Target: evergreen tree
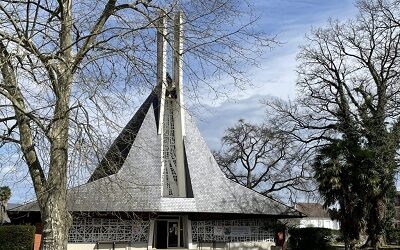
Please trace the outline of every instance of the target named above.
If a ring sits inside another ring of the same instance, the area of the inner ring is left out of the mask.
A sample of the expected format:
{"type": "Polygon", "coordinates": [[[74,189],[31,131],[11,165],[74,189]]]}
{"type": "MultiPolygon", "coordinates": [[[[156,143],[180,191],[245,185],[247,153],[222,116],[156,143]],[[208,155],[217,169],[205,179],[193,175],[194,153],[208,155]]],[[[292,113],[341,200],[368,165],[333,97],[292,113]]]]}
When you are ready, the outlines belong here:
{"type": "Polygon", "coordinates": [[[363,220],[367,212],[366,206],[368,197],[366,186],[368,186],[370,180],[368,176],[369,154],[367,150],[362,149],[356,141],[349,139],[343,139],[334,141],[320,149],[319,153],[314,163],[315,177],[319,185],[319,191],[325,200],[324,205],[327,209],[330,206],[339,206],[331,210],[331,218],[339,220],[344,238],[346,249],[354,249],[356,244],[359,239],[360,233],[363,227],[363,220]]]}

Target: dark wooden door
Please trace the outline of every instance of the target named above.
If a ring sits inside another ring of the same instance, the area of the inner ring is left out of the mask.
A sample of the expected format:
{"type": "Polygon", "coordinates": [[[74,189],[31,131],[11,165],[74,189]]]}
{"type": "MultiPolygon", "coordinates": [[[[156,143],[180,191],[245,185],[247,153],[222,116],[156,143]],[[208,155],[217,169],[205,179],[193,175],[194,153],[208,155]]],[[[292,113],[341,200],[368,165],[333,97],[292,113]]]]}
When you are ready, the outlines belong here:
{"type": "Polygon", "coordinates": [[[168,238],[167,230],[168,222],[166,221],[157,221],[157,225],[156,242],[156,248],[159,249],[166,249],[167,247],[167,236],[168,238]]]}

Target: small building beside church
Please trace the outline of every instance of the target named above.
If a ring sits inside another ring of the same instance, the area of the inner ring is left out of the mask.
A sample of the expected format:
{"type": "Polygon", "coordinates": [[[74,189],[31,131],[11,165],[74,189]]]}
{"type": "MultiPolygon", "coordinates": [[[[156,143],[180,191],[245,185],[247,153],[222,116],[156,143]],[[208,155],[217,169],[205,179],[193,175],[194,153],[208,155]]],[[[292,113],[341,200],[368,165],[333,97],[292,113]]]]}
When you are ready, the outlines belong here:
{"type": "MultiPolygon", "coordinates": [[[[101,249],[156,249],[179,248],[191,249],[202,248],[251,249],[249,248],[270,249],[274,242],[275,235],[274,226],[278,219],[303,217],[301,213],[274,199],[262,195],[230,180],[221,171],[194,122],[184,109],[182,87],[182,61],[181,57],[182,45],[181,14],[175,16],[174,44],[173,71],[172,79],[167,77],[166,66],[167,43],[165,39],[165,19],[161,18],[158,34],[158,56],[157,85],[117,137],[87,182],[68,191],[68,207],[73,217],[73,224],[69,232],[69,250],[101,249]]],[[[10,217],[17,222],[40,223],[40,211],[35,201],[9,210],[10,217]]]]}
{"type": "Polygon", "coordinates": [[[306,217],[300,218],[298,226],[301,228],[310,227],[314,227],[325,228],[335,230],[340,230],[340,225],[338,220],[332,220],[327,209],[324,209],[322,205],[318,203],[298,203],[294,206],[297,210],[306,215],[306,217]]]}

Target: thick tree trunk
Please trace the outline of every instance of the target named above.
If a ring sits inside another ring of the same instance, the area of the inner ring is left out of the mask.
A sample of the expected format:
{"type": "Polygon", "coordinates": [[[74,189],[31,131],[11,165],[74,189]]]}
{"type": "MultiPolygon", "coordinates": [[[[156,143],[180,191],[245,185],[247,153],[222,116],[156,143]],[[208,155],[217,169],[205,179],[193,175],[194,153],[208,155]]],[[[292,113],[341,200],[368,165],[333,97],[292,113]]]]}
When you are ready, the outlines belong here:
{"type": "Polygon", "coordinates": [[[69,102],[73,77],[73,57],[71,48],[72,40],[72,0],[64,0],[59,1],[61,10],[61,28],[59,36],[60,38],[60,57],[63,59],[58,62],[58,77],[54,80],[53,85],[55,87],[56,101],[51,129],[49,135],[51,144],[50,151],[50,162],[49,171],[46,188],[48,194],[41,204],[41,208],[43,227],[42,250],[66,250],[68,241],[68,233],[72,220],[67,207],[67,181],[69,124],[69,102]]]}
{"type": "Polygon", "coordinates": [[[366,242],[363,247],[372,247],[373,249],[377,249],[381,247],[386,245],[384,234],[384,222],[385,208],[385,202],[383,198],[377,197],[370,202],[372,206],[369,215],[367,227],[368,238],[366,242]]]}
{"type": "Polygon", "coordinates": [[[43,208],[41,212],[42,216],[43,229],[41,249],[44,250],[67,250],[68,235],[68,231],[72,221],[71,216],[67,210],[66,205],[65,194],[60,194],[66,192],[53,192],[48,198],[44,208],[43,208]]]}
{"type": "Polygon", "coordinates": [[[67,250],[68,232],[72,220],[67,207],[67,183],[68,153],[69,109],[69,103],[72,81],[72,73],[68,68],[64,68],[58,82],[59,87],[57,91],[60,95],[57,100],[55,106],[53,124],[50,133],[51,142],[50,155],[50,165],[46,189],[48,193],[45,198],[41,203],[41,207],[43,227],[42,250],[67,250]]]}
{"type": "Polygon", "coordinates": [[[10,221],[7,214],[7,200],[5,201],[0,201],[0,225],[2,225],[4,223],[9,223],[10,221]]]}
{"type": "Polygon", "coordinates": [[[350,248],[349,241],[345,239],[345,243],[344,241],[345,245],[344,243],[345,249],[345,250],[349,250],[350,248]]]}
{"type": "Polygon", "coordinates": [[[60,74],[59,80],[53,85],[58,87],[57,91],[58,96],[54,112],[54,116],[49,137],[51,142],[49,171],[47,180],[37,156],[30,128],[30,118],[25,114],[27,113],[23,97],[18,87],[12,65],[8,54],[4,45],[0,41],[0,59],[7,63],[2,65],[1,70],[2,74],[5,79],[6,89],[13,103],[20,135],[20,144],[31,175],[41,212],[43,226],[42,249],[49,250],[66,250],[67,246],[68,230],[71,223],[71,217],[68,212],[66,203],[67,197],[68,135],[69,106],[70,90],[72,82],[72,74],[67,66],[60,74]]]}
{"type": "Polygon", "coordinates": [[[56,104],[55,113],[55,119],[51,134],[52,141],[51,148],[51,154],[49,174],[46,188],[48,192],[46,199],[43,203],[41,211],[42,213],[43,231],[42,244],[42,250],[67,250],[68,232],[71,222],[71,217],[67,208],[67,182],[68,150],[68,107],[69,91],[67,90],[64,97],[59,99],[56,104]]]}
{"type": "MultiPolygon", "coordinates": [[[[67,177],[68,155],[68,120],[69,116],[68,112],[69,98],[70,91],[68,87],[62,91],[63,96],[57,100],[55,111],[55,118],[51,132],[51,146],[50,167],[46,189],[48,193],[42,201],[41,207],[43,227],[42,250],[67,250],[68,231],[71,224],[71,217],[68,211],[67,204],[67,177]]],[[[66,86],[71,86],[66,82],[66,86]]],[[[70,79],[66,79],[67,82],[71,80],[70,79]]]]}

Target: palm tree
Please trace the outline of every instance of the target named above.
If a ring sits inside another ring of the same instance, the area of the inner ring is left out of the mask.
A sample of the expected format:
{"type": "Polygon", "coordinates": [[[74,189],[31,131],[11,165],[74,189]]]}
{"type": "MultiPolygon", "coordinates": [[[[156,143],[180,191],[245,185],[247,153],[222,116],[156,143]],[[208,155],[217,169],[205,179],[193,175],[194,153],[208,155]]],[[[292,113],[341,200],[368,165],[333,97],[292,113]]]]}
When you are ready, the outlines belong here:
{"type": "Polygon", "coordinates": [[[336,207],[330,210],[331,218],[339,220],[344,238],[345,242],[345,249],[354,249],[364,225],[364,219],[367,211],[366,200],[368,196],[365,192],[367,186],[370,182],[368,175],[368,159],[370,159],[368,151],[362,148],[356,140],[350,139],[343,139],[334,141],[320,149],[319,153],[314,162],[315,178],[319,185],[319,191],[324,200],[324,207],[327,208],[332,206],[336,207]]]}
{"type": "Polygon", "coordinates": [[[1,224],[8,222],[9,224],[10,220],[7,214],[7,203],[11,196],[11,191],[9,187],[7,186],[2,186],[4,187],[0,187],[0,224],[1,224]]]}

